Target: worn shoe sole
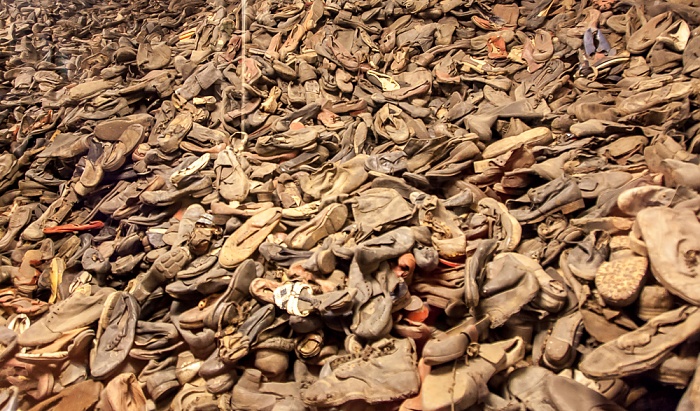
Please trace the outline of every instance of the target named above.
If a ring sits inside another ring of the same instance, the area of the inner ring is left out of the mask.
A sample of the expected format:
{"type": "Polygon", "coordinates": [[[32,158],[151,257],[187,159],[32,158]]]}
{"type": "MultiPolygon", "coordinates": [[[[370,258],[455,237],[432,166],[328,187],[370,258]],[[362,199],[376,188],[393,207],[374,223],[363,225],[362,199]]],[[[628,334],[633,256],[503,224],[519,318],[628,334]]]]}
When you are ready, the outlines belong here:
{"type": "Polygon", "coordinates": [[[632,256],[621,259],[605,262],[599,267],[595,278],[595,285],[601,296],[609,305],[616,307],[624,307],[633,303],[637,298],[645,282],[648,263],[647,258],[639,256],[632,256]]]}

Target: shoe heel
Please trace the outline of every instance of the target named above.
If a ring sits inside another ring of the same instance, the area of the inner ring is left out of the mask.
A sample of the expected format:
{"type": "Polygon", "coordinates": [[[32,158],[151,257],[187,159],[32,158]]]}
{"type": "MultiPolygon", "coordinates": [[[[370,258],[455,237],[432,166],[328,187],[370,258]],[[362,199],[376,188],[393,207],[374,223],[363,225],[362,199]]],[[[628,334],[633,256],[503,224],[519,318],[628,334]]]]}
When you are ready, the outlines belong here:
{"type": "Polygon", "coordinates": [[[564,215],[569,214],[585,207],[584,199],[580,199],[573,202],[560,207],[558,211],[561,211],[564,215]]]}

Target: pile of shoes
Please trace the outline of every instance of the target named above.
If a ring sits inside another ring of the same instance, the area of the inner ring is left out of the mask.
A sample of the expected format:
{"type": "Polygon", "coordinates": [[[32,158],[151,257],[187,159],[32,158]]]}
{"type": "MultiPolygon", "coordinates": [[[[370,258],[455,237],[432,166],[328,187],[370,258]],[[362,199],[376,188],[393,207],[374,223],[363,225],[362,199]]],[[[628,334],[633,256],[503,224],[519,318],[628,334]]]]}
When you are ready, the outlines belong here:
{"type": "Polygon", "coordinates": [[[426,410],[700,410],[700,81],[700,6],[692,1],[596,0],[246,0],[1,0],[0,11],[0,410],[20,410],[426,410]]]}

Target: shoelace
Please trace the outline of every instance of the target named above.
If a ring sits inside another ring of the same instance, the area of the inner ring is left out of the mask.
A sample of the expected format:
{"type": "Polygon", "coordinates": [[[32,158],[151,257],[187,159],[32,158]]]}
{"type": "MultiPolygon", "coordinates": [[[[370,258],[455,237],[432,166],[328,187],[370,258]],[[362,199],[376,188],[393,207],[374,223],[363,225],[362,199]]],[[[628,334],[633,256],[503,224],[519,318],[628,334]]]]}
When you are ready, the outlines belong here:
{"type": "Polygon", "coordinates": [[[384,345],[378,347],[374,347],[370,345],[365,346],[360,352],[347,354],[336,358],[329,363],[330,367],[333,371],[341,365],[356,359],[359,359],[364,362],[368,361],[373,358],[383,357],[396,351],[396,347],[393,340],[387,340],[384,345]]]}

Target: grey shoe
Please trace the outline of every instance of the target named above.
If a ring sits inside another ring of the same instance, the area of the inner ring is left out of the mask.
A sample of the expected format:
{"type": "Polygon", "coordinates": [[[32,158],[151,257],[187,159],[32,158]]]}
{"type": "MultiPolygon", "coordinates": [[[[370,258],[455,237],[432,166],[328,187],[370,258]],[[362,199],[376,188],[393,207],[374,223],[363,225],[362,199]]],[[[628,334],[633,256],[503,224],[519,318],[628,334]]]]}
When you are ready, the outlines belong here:
{"type": "Polygon", "coordinates": [[[416,364],[416,354],[413,340],[407,339],[395,339],[391,338],[381,340],[366,348],[368,355],[357,358],[348,358],[344,362],[340,359],[327,363],[328,375],[318,380],[302,391],[301,398],[308,406],[323,407],[339,406],[350,401],[359,400],[372,404],[409,398],[418,393],[420,386],[420,380],[416,364]]]}
{"type": "Polygon", "coordinates": [[[62,334],[78,328],[89,326],[100,318],[105,301],[115,290],[111,288],[101,288],[87,284],[78,288],[67,298],[52,306],[47,314],[18,336],[18,343],[24,347],[34,347],[49,344],[59,338],[62,334]]]}
{"type": "Polygon", "coordinates": [[[559,212],[565,214],[569,214],[584,207],[584,204],[581,191],[575,181],[565,175],[542,186],[529,190],[526,199],[518,200],[531,203],[529,208],[521,209],[511,209],[510,214],[522,223],[534,223],[539,222],[549,215],[559,212]]]}

